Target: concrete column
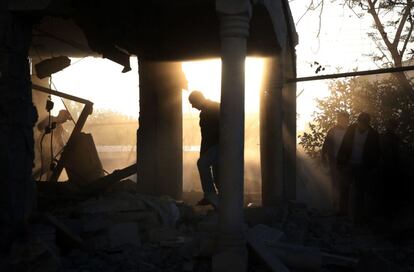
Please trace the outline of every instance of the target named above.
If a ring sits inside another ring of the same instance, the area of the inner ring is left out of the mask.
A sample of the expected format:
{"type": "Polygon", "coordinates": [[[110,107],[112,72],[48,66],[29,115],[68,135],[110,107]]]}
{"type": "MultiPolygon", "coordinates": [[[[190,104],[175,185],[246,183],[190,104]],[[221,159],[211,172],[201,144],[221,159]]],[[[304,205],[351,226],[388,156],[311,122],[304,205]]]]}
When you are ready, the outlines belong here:
{"type": "Polygon", "coordinates": [[[283,115],[283,98],[282,94],[283,84],[283,72],[284,70],[282,58],[278,55],[266,59],[265,66],[265,71],[261,95],[260,118],[260,149],[261,163],[262,185],[262,206],[275,206],[281,203],[284,197],[284,146],[282,125],[283,115]]]}
{"type": "Polygon", "coordinates": [[[138,163],[138,186],[143,193],[158,196],[167,195],[180,200],[182,193],[182,88],[186,88],[186,81],[181,69],[181,63],[177,62],[159,62],[139,61],[140,95],[140,115],[139,120],[137,157],[138,163]]]}
{"type": "Polygon", "coordinates": [[[158,77],[157,81],[160,87],[158,91],[158,119],[157,126],[158,156],[157,160],[158,162],[157,173],[160,186],[158,191],[159,195],[168,195],[176,199],[181,199],[182,194],[183,164],[182,119],[182,89],[187,87],[186,80],[181,68],[181,62],[165,62],[157,65],[158,77]]]}
{"type": "Polygon", "coordinates": [[[30,75],[28,56],[28,51],[30,46],[32,26],[30,20],[26,17],[14,15],[7,10],[9,1],[0,1],[0,8],[0,127],[0,171],[1,175],[0,182],[0,255],[6,252],[14,239],[23,239],[27,234],[27,220],[34,203],[34,183],[31,178],[31,172],[34,158],[33,127],[37,117],[36,111],[32,103],[30,75]]]}
{"type": "Polygon", "coordinates": [[[219,225],[218,252],[213,257],[213,271],[246,271],[247,259],[244,230],[243,205],[244,147],[244,96],[246,43],[249,31],[249,16],[247,12],[234,14],[219,13],[221,22],[221,37],[222,71],[220,128],[219,189],[219,225]]]}
{"type": "Polygon", "coordinates": [[[157,93],[154,87],[154,77],[152,73],[152,67],[150,62],[143,61],[139,60],[139,104],[140,108],[139,117],[139,126],[137,134],[137,183],[140,191],[145,194],[156,195],[157,179],[157,151],[158,147],[157,142],[157,123],[158,119],[157,108],[157,93]]]}

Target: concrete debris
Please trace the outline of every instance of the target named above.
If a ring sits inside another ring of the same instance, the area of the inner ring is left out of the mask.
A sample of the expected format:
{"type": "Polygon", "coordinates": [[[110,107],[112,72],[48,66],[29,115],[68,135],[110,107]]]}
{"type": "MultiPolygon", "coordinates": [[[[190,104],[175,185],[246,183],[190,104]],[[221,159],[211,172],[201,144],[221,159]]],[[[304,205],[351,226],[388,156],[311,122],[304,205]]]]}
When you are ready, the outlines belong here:
{"type": "Polygon", "coordinates": [[[175,226],[180,217],[180,212],[173,200],[167,197],[157,198],[144,197],[143,200],[147,205],[156,211],[159,215],[164,225],[168,226],[173,227],[175,226]]]}
{"type": "Polygon", "coordinates": [[[22,271],[45,272],[54,272],[61,271],[62,269],[61,263],[58,257],[54,254],[53,250],[50,249],[47,244],[40,240],[34,239],[28,241],[19,243],[19,242],[13,244],[9,258],[8,262],[5,267],[4,271],[22,271]]]}
{"type": "Polygon", "coordinates": [[[343,267],[357,267],[358,263],[359,265],[359,260],[355,258],[346,257],[338,255],[325,253],[322,253],[322,263],[326,264],[327,265],[335,265],[343,267]]]}
{"type": "Polygon", "coordinates": [[[108,230],[108,235],[110,244],[110,248],[115,248],[124,245],[131,244],[135,246],[140,246],[141,242],[139,237],[139,233],[138,224],[135,222],[129,222],[127,223],[121,223],[110,226],[108,230]]]}
{"type": "Polygon", "coordinates": [[[276,272],[280,271],[283,272],[288,272],[289,270],[281,261],[281,260],[270,251],[268,246],[264,243],[269,239],[275,242],[283,237],[283,233],[274,229],[267,227],[263,225],[258,225],[248,231],[247,236],[247,240],[248,244],[259,257],[259,258],[263,260],[270,270],[276,272]]]}
{"type": "Polygon", "coordinates": [[[116,170],[112,173],[108,175],[86,184],[82,189],[86,191],[86,193],[92,195],[96,195],[104,191],[111,186],[124,179],[136,173],[137,166],[136,163],[134,164],[129,166],[125,168],[116,170]]]}
{"type": "Polygon", "coordinates": [[[75,206],[74,212],[80,215],[80,216],[106,213],[126,212],[133,211],[144,211],[147,209],[147,205],[144,200],[145,199],[126,193],[118,194],[112,197],[106,197],[98,199],[93,199],[80,203],[77,208],[75,206]]]}
{"type": "Polygon", "coordinates": [[[46,213],[44,216],[45,220],[56,228],[56,243],[57,243],[62,247],[66,249],[67,248],[74,248],[81,247],[83,243],[83,240],[77,235],[72,232],[67,226],[63,224],[56,218],[50,214],[46,213]]]}
{"type": "Polygon", "coordinates": [[[414,235],[410,236],[407,232],[396,234],[392,228],[387,232],[378,232],[377,228],[370,226],[355,226],[346,217],[337,217],[331,214],[323,213],[313,210],[308,210],[306,206],[299,203],[291,202],[274,210],[270,224],[268,218],[262,217],[262,224],[252,225],[248,232],[248,244],[254,254],[261,260],[262,264],[266,264],[266,268],[262,269],[257,264],[251,271],[261,271],[290,269],[296,271],[414,271],[414,259],[405,257],[414,253],[414,235]],[[382,270],[378,270],[378,263],[383,263],[382,270]],[[395,252],[404,252],[396,255],[395,252]],[[285,268],[280,268],[281,263],[285,268]]]}
{"type": "Polygon", "coordinates": [[[271,253],[279,258],[283,263],[292,268],[305,270],[310,271],[320,271],[322,264],[322,254],[318,248],[313,248],[307,247],[291,244],[278,243],[270,242],[265,242],[265,245],[269,248],[271,253]]]}
{"type": "MultiPolygon", "coordinates": [[[[6,263],[0,260],[0,271],[12,271],[21,266],[28,266],[34,271],[98,271],[102,272],[123,271],[181,271],[208,272],[212,271],[211,260],[217,250],[218,228],[219,221],[217,210],[196,210],[186,204],[167,197],[151,197],[137,193],[136,184],[131,181],[121,181],[112,185],[97,197],[73,197],[74,190],[70,190],[68,195],[61,191],[62,195],[55,199],[56,204],[49,206],[31,225],[32,240],[13,246],[13,250],[6,263]]],[[[413,268],[414,240],[399,237],[393,232],[379,235],[368,228],[355,227],[348,219],[308,209],[305,205],[295,202],[289,202],[276,208],[246,207],[246,235],[249,252],[249,265],[248,272],[274,271],[409,271],[413,268]]]]}

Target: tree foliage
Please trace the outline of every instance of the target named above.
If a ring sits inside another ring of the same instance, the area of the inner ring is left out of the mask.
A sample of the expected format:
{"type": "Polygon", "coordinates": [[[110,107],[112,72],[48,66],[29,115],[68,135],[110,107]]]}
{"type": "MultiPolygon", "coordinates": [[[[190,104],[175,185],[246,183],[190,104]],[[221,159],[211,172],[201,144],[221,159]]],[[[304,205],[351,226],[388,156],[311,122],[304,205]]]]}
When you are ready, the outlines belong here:
{"type": "Polygon", "coordinates": [[[410,98],[399,91],[397,79],[394,77],[389,77],[379,81],[372,81],[365,79],[359,77],[333,81],[330,85],[330,95],[325,98],[317,100],[317,109],[314,113],[312,122],[309,125],[309,130],[301,135],[299,135],[300,142],[299,143],[305,150],[307,154],[313,158],[318,157],[325,137],[328,130],[335,124],[336,118],[336,114],[341,111],[347,111],[350,115],[351,122],[354,122],[359,113],[364,112],[368,112],[372,117],[372,126],[381,133],[385,131],[385,122],[392,118],[398,121],[397,133],[401,139],[406,150],[410,150],[414,149],[414,104],[410,98]]]}

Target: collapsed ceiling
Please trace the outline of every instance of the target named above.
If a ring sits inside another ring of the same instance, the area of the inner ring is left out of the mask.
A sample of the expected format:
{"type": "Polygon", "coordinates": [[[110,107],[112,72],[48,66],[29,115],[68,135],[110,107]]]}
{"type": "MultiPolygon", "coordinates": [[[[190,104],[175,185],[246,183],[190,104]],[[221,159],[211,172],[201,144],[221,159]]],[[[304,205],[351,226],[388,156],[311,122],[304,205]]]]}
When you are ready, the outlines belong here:
{"type": "MultiPolygon", "coordinates": [[[[111,1],[78,0],[66,1],[51,1],[45,0],[31,1],[19,0],[10,5],[10,9],[20,12],[29,12],[41,18],[34,28],[31,55],[39,55],[48,56],[65,55],[73,57],[82,57],[90,55],[101,55],[121,64],[132,54],[148,60],[184,60],[216,57],[220,56],[219,20],[214,0],[206,0],[192,1],[188,0],[174,1],[161,0],[155,1],[141,1],[119,0],[115,3],[111,1]]],[[[258,56],[271,55],[280,50],[280,36],[289,36],[294,45],[296,33],[293,26],[289,9],[286,1],[268,1],[264,0],[262,5],[256,4],[253,10],[250,28],[250,36],[248,40],[248,54],[258,56]]]]}

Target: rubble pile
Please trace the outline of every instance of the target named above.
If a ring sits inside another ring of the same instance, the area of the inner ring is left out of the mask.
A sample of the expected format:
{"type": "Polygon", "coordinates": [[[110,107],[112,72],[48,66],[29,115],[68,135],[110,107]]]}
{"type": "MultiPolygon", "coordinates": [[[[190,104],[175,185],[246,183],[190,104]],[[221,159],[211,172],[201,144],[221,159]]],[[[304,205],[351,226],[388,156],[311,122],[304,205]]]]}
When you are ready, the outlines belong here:
{"type": "MultiPolygon", "coordinates": [[[[93,196],[83,195],[79,189],[61,190],[54,195],[56,204],[41,212],[31,224],[32,239],[28,242],[14,244],[8,262],[12,270],[0,267],[2,271],[29,271],[40,272],[67,271],[71,272],[80,271],[187,271],[204,272],[211,271],[211,258],[215,251],[218,231],[218,213],[213,209],[198,209],[166,197],[155,198],[137,193],[135,182],[126,180],[115,184],[105,189],[103,193],[93,196]]],[[[402,239],[388,233],[374,233],[367,228],[356,228],[347,219],[309,209],[303,203],[289,202],[277,208],[266,208],[247,206],[245,210],[246,226],[246,235],[249,253],[249,272],[282,271],[414,271],[414,239],[402,239]]],[[[51,198],[50,187],[46,197],[51,198]]]]}
{"type": "Polygon", "coordinates": [[[263,270],[255,269],[254,271],[290,271],[414,271],[414,235],[396,233],[391,230],[379,232],[374,232],[372,226],[354,226],[346,217],[337,217],[331,214],[309,209],[303,203],[289,202],[279,209],[258,210],[253,217],[247,210],[247,221],[261,213],[264,223],[260,224],[256,219],[255,225],[250,224],[247,237],[249,247],[255,257],[256,266],[260,263],[265,264],[263,270]]]}
{"type": "MultiPolygon", "coordinates": [[[[50,203],[51,193],[55,189],[47,188],[48,192],[42,191],[40,199],[44,209],[31,224],[30,228],[34,239],[21,244],[15,244],[8,262],[13,269],[24,267],[30,267],[30,271],[137,271],[209,271],[209,261],[202,257],[197,257],[198,247],[195,231],[196,224],[200,217],[195,215],[191,207],[183,203],[175,201],[167,197],[156,198],[136,193],[136,183],[127,180],[118,183],[110,187],[102,194],[96,197],[85,197],[79,189],[68,190],[66,195],[62,189],[57,189],[57,195],[64,196],[58,200],[55,194],[56,206],[45,206],[46,203],[50,203]],[[46,201],[41,197],[47,197],[46,201]]],[[[66,189],[71,185],[65,184],[66,189]]]]}

